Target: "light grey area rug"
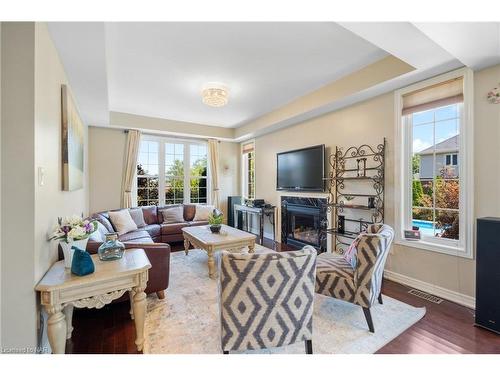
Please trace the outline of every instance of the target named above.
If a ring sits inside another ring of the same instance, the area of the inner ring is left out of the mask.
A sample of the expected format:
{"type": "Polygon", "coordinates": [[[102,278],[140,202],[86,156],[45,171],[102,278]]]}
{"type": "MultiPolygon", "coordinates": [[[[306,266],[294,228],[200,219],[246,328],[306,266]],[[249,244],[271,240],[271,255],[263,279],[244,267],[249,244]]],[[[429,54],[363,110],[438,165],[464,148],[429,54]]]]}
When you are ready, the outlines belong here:
{"type": "MultiPolygon", "coordinates": [[[[158,300],[155,294],[148,296],[148,310],[146,320],[144,353],[159,354],[220,354],[220,330],[216,292],[217,288],[216,280],[208,279],[207,256],[203,250],[190,250],[188,257],[182,252],[171,253],[170,283],[164,300],[158,300]]],[[[315,298],[313,322],[313,349],[315,354],[342,353],[373,353],[396,337],[419,320],[425,315],[425,308],[416,308],[386,296],[383,305],[377,303],[371,309],[375,327],[375,334],[369,333],[361,307],[331,298],[316,294],[315,298]]],[[[247,353],[297,353],[304,354],[304,344],[300,342],[286,347],[252,351],[247,353]]],[[[256,252],[272,251],[256,244],[256,252]]]]}

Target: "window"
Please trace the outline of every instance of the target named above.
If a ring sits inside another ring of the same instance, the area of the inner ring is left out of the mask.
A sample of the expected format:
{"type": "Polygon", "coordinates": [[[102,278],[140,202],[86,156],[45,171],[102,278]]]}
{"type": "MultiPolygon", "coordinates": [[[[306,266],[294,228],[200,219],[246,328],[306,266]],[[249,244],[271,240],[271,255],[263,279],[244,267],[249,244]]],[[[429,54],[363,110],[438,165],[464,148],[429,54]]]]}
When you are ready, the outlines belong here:
{"type": "Polygon", "coordinates": [[[138,156],[137,175],[137,203],[139,206],[152,205],[158,205],[159,201],[159,170],[158,166],[159,148],[159,142],[153,141],[145,140],[141,142],[138,156]]]}
{"type": "Polygon", "coordinates": [[[196,145],[190,145],[190,201],[194,203],[207,203],[207,144],[198,144],[196,145]]]}
{"type": "Polygon", "coordinates": [[[242,183],[242,193],[245,198],[250,199],[255,199],[255,152],[254,141],[248,143],[242,144],[242,176],[243,174],[242,183]]]}
{"type": "Polygon", "coordinates": [[[445,157],[445,164],[448,166],[457,166],[458,164],[458,155],[456,154],[447,154],[445,157]]]}
{"type": "Polygon", "coordinates": [[[396,242],[406,245],[466,257],[472,257],[472,159],[472,131],[470,87],[472,73],[465,68],[415,85],[396,92],[396,121],[398,140],[401,147],[396,158],[396,171],[397,187],[402,203],[396,209],[396,242]],[[405,229],[420,229],[422,241],[414,242],[405,240],[403,234],[405,229]]]}
{"type": "Polygon", "coordinates": [[[208,191],[208,178],[207,161],[208,157],[207,144],[203,142],[177,140],[145,136],[141,142],[138,158],[137,173],[137,205],[141,206],[148,205],[158,205],[184,203],[207,203],[208,191]]]}

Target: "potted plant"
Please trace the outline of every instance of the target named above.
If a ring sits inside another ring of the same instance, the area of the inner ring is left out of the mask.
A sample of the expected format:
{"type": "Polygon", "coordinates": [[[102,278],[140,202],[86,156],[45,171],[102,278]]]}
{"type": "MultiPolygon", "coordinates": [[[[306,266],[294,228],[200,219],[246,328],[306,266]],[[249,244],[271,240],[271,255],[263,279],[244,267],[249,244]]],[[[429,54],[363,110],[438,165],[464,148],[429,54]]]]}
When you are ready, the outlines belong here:
{"type": "Polygon", "coordinates": [[[51,235],[49,235],[49,240],[59,240],[63,251],[65,266],[67,268],[71,268],[74,251],[72,248],[73,246],[80,249],[85,250],[90,235],[97,230],[98,225],[96,220],[90,220],[74,215],[75,216],[65,218],[59,217],[57,222],[51,235]]]}
{"type": "Polygon", "coordinates": [[[217,209],[214,209],[212,213],[209,215],[208,219],[209,227],[212,233],[219,233],[223,222],[223,215],[221,211],[217,209]]]}

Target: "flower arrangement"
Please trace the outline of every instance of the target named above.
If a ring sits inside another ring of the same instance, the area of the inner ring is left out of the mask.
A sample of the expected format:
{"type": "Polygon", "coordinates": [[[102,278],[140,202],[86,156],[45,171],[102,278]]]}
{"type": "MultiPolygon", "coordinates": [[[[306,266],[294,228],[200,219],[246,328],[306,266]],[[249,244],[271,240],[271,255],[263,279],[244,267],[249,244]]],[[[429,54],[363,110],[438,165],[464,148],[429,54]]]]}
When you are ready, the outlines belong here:
{"type": "Polygon", "coordinates": [[[489,93],[488,91],[487,97],[488,101],[493,104],[500,104],[500,90],[498,87],[494,87],[489,93]]]}
{"type": "Polygon", "coordinates": [[[91,234],[97,230],[98,225],[96,220],[88,220],[78,216],[74,214],[74,216],[64,218],[60,217],[58,219],[58,223],[54,227],[53,231],[51,235],[49,235],[49,240],[60,240],[64,242],[69,243],[75,241],[82,240],[88,238],[91,234]]]}

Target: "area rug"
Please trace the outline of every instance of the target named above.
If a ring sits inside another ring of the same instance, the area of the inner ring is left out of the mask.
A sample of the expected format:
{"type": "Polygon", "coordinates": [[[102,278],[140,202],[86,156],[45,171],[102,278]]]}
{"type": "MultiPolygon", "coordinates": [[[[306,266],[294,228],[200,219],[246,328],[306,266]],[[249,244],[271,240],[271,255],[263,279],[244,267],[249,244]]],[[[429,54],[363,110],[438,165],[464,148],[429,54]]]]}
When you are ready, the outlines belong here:
{"type": "MultiPolygon", "coordinates": [[[[157,354],[221,354],[220,343],[220,330],[217,299],[217,282],[208,278],[206,253],[201,250],[190,250],[188,257],[182,252],[171,253],[170,281],[165,300],[159,300],[155,294],[148,296],[148,303],[145,327],[145,338],[144,353],[157,354]]],[[[369,333],[361,307],[328,297],[316,294],[314,306],[313,325],[313,350],[315,354],[352,353],[374,353],[422,318],[425,314],[425,308],[416,308],[386,296],[383,297],[383,306],[377,303],[371,309],[375,327],[375,334],[369,333]]],[[[298,343],[284,347],[244,352],[249,354],[276,353],[304,353],[304,343],[298,343]]],[[[267,252],[272,251],[256,244],[256,252],[267,252]]]]}

